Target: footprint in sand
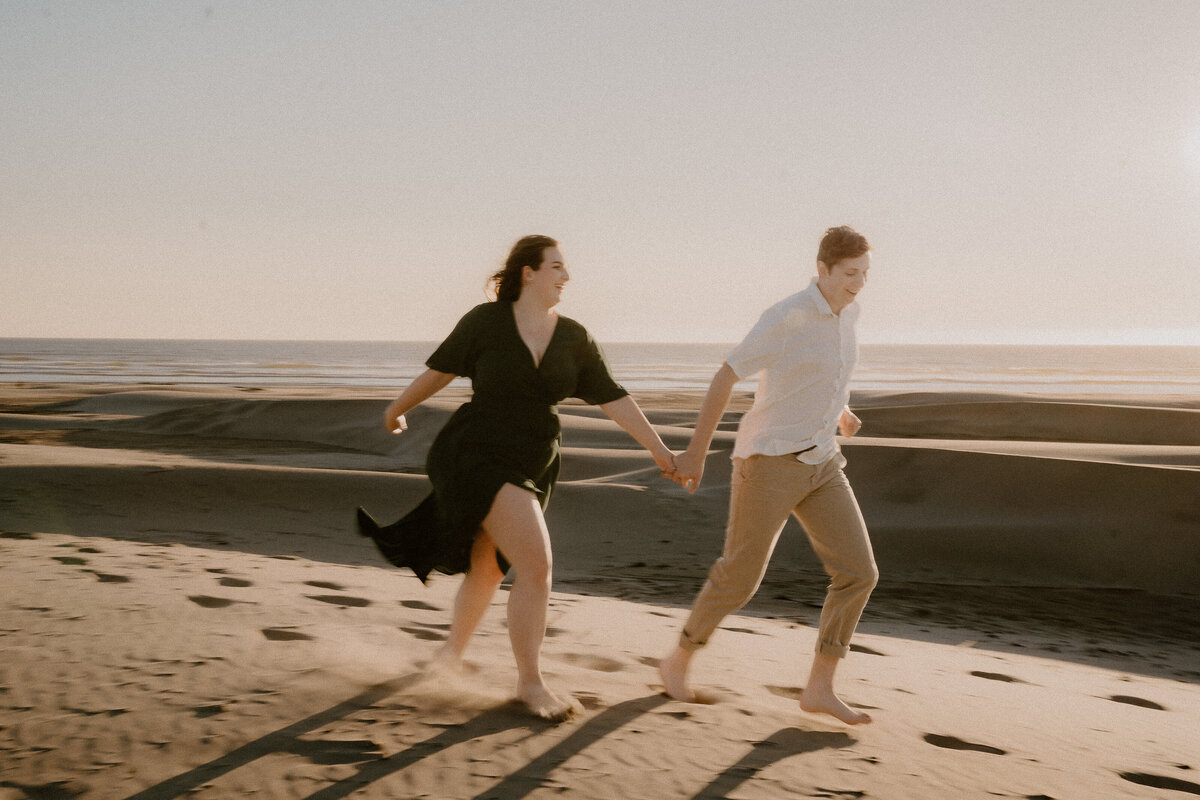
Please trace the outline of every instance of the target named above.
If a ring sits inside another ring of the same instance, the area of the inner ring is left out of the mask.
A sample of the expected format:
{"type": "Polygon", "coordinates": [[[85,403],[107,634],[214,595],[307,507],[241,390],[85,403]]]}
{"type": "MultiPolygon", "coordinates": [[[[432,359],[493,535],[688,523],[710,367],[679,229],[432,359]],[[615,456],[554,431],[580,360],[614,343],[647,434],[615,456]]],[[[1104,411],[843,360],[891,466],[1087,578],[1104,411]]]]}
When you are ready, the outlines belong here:
{"type": "Polygon", "coordinates": [[[266,639],[273,641],[297,641],[314,640],[314,637],[294,630],[278,628],[269,628],[260,630],[266,639]]]}
{"type": "Polygon", "coordinates": [[[247,580],[230,577],[222,577],[219,582],[221,586],[241,588],[252,586],[252,582],[247,580]]]}
{"type": "Polygon", "coordinates": [[[930,744],[947,749],[978,752],[997,755],[1007,755],[1006,751],[1001,749],[981,744],[968,742],[956,737],[933,734],[924,734],[923,740],[930,744]]]}
{"type": "Polygon", "coordinates": [[[288,744],[287,751],[303,757],[315,764],[328,765],[355,764],[370,761],[375,761],[381,758],[380,746],[369,740],[314,740],[298,739],[288,744]]]}
{"type": "Polygon", "coordinates": [[[1146,773],[1119,772],[1119,777],[1136,784],[1150,787],[1200,795],[1200,784],[1180,779],[1146,773]]]}
{"type": "Polygon", "coordinates": [[[114,717],[123,715],[129,713],[129,709],[125,708],[95,709],[88,709],[72,707],[63,708],[64,711],[71,713],[90,717],[104,715],[102,716],[114,717]]]}
{"type": "Polygon", "coordinates": [[[1015,677],[1000,673],[996,673],[980,671],[972,671],[968,673],[972,676],[990,680],[1012,683],[1027,683],[1027,682],[1015,677]]]}
{"type": "Polygon", "coordinates": [[[625,667],[624,663],[615,659],[597,655],[568,653],[561,656],[562,660],[574,665],[601,672],[615,672],[622,671],[625,667]]]}
{"type": "Polygon", "coordinates": [[[109,583],[127,583],[132,580],[128,576],[115,574],[102,573],[94,570],[86,570],[97,577],[100,582],[109,583]]]}
{"type": "Polygon", "coordinates": [[[721,629],[723,630],[731,632],[748,634],[753,635],[766,635],[751,629],[746,628],[734,627],[729,627],[721,629]]]}
{"type": "Polygon", "coordinates": [[[211,705],[194,707],[192,710],[195,716],[199,718],[204,718],[213,716],[222,713],[226,710],[221,704],[215,704],[211,705]]]}
{"type": "Polygon", "coordinates": [[[53,557],[53,560],[57,561],[65,565],[84,565],[88,563],[86,559],[75,557],[53,557]]]}
{"type": "Polygon", "coordinates": [[[224,608],[239,602],[232,599],[200,595],[188,596],[188,599],[204,608],[224,608]]]}
{"type": "Polygon", "coordinates": [[[27,540],[33,540],[38,538],[37,534],[23,532],[7,531],[2,531],[0,534],[0,538],[27,540]]]}
{"type": "Polygon", "coordinates": [[[886,654],[860,644],[851,644],[849,647],[850,651],[853,652],[877,656],[886,656],[886,654]]]}
{"type": "Polygon", "coordinates": [[[607,707],[602,699],[597,695],[587,692],[573,692],[572,696],[578,700],[585,710],[592,711],[607,707]]]}
{"type": "Polygon", "coordinates": [[[441,611],[443,609],[420,600],[403,600],[398,602],[402,607],[417,610],[441,611]]]}
{"type": "Polygon", "coordinates": [[[320,588],[335,591],[344,591],[345,587],[342,585],[336,583],[324,581],[306,581],[304,585],[312,586],[316,588],[320,588]]]}
{"type": "Polygon", "coordinates": [[[444,641],[446,637],[442,634],[425,628],[408,627],[400,626],[400,630],[422,640],[431,641],[444,641]]]}
{"type": "Polygon", "coordinates": [[[1105,698],[1112,701],[1150,709],[1163,711],[1167,710],[1165,707],[1155,702],[1133,696],[1119,695],[1115,695],[1105,698]]]}
{"type": "Polygon", "coordinates": [[[305,595],[310,599],[344,607],[362,607],[369,606],[372,602],[368,599],[354,596],[336,595],[305,595]]]}

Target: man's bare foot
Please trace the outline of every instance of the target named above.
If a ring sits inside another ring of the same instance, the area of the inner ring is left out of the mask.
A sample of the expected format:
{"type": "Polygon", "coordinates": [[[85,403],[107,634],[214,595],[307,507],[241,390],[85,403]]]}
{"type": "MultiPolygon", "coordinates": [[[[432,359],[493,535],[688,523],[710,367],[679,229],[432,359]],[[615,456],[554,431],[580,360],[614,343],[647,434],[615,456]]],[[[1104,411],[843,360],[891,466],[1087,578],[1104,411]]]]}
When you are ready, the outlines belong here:
{"type": "Polygon", "coordinates": [[[873,721],[870,715],[852,709],[831,691],[823,691],[813,687],[805,687],[801,694],[799,703],[802,710],[811,713],[821,713],[830,715],[849,725],[867,724],[873,721]]]}
{"type": "Polygon", "coordinates": [[[672,698],[685,702],[697,702],[697,696],[687,684],[687,672],[692,653],[677,647],[671,654],[659,662],[659,670],[664,686],[665,692],[672,698]]]}
{"type": "Polygon", "coordinates": [[[563,697],[551,691],[543,684],[536,684],[518,690],[518,699],[526,705],[534,716],[553,722],[562,722],[582,710],[582,706],[572,696],[563,697]]]}

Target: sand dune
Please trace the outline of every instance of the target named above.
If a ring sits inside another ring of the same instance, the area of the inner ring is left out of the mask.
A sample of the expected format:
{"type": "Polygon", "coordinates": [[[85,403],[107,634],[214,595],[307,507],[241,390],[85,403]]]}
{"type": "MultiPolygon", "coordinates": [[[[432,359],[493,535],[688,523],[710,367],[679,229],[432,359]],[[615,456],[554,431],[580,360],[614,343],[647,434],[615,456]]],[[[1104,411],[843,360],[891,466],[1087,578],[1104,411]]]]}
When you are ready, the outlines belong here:
{"type": "Polygon", "coordinates": [[[1200,401],[1192,400],[1188,408],[1183,400],[1153,400],[1151,404],[1139,405],[1137,400],[1067,398],[1053,399],[1011,394],[898,394],[862,393],[853,400],[873,436],[909,438],[954,438],[1063,442],[1100,442],[1116,444],[1183,445],[1200,446],[1200,401]]]}
{"type": "MultiPolygon", "coordinates": [[[[533,722],[508,702],[515,675],[498,598],[469,654],[479,671],[454,681],[422,675],[421,664],[444,635],[457,580],[437,575],[429,587],[384,565],[350,526],[355,504],[388,518],[410,508],[428,489],[420,468],[434,433],[463,396],[452,391],[412,415],[405,436],[389,436],[378,423],[384,398],[369,391],[77,386],[7,386],[0,402],[0,798],[487,797],[673,798],[1185,797],[1199,795],[1200,605],[1192,577],[1200,566],[1200,475],[1194,409],[1177,400],[911,395],[857,397],[865,431],[844,446],[884,575],[841,676],[846,695],[878,720],[863,730],[800,714],[795,702],[813,640],[824,578],[792,522],[760,591],[742,615],[729,618],[697,665],[696,681],[720,699],[713,705],[684,705],[661,696],[653,664],[673,640],[722,538],[733,427],[748,398],[738,396],[709,457],[704,486],[693,496],[660,478],[648,456],[593,407],[563,405],[564,471],[548,517],[555,541],[556,585],[545,657],[551,677],[585,704],[581,718],[557,727],[533,722]]],[[[684,393],[650,393],[638,397],[669,445],[684,446],[700,397],[684,393]]]]}

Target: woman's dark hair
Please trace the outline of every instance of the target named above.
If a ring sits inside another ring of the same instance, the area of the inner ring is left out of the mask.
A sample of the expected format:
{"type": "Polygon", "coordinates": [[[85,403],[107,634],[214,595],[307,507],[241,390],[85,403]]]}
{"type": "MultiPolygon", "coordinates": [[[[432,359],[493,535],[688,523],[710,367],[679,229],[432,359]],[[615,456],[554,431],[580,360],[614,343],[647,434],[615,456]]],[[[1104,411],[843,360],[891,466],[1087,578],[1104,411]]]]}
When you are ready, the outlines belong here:
{"type": "Polygon", "coordinates": [[[830,269],[842,260],[857,258],[870,250],[871,246],[864,236],[848,226],[840,226],[827,229],[820,243],[817,260],[823,263],[830,269]]]}
{"type": "Polygon", "coordinates": [[[515,302],[521,294],[523,277],[523,267],[529,266],[538,271],[543,259],[543,253],[545,249],[558,246],[557,240],[543,235],[531,235],[520,238],[513,246],[506,260],[504,268],[490,277],[489,283],[496,296],[497,301],[515,302]]]}

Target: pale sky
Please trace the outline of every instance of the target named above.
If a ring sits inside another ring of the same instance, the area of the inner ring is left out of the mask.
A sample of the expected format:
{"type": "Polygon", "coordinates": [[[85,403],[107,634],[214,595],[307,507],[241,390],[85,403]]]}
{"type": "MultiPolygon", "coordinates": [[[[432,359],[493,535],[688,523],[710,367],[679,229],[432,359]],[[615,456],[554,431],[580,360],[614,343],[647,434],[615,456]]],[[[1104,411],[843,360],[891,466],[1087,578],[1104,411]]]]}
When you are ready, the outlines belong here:
{"type": "Polygon", "coordinates": [[[434,340],[483,297],[483,283],[521,234],[544,233],[558,238],[574,276],[561,309],[605,341],[737,342],[765,307],[808,284],[820,235],[828,225],[853,224],[876,246],[860,329],[863,342],[1200,343],[1200,3],[1195,0],[875,1],[334,2],[4,2],[0,20],[0,336],[434,340]]]}

